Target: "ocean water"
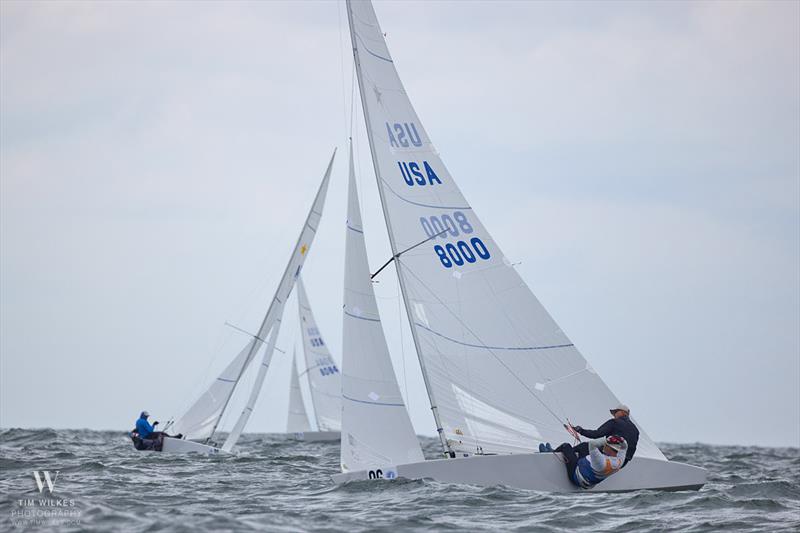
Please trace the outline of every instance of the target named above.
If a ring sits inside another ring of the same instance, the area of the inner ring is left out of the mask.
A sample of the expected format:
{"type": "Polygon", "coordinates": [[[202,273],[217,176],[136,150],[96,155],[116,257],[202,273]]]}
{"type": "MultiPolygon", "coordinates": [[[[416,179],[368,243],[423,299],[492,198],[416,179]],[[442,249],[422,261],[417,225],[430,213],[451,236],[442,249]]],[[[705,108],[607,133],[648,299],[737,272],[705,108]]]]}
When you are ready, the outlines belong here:
{"type": "MultiPolygon", "coordinates": [[[[444,484],[431,481],[358,482],[336,488],[328,474],[338,471],[338,443],[297,443],[282,435],[244,435],[236,455],[211,457],[136,452],[122,432],[11,429],[0,431],[0,531],[31,530],[66,531],[369,531],[715,531],[725,529],[740,531],[800,531],[800,449],[782,448],[662,444],[668,458],[705,467],[710,471],[709,483],[700,491],[671,493],[648,491],[619,494],[545,494],[500,486],[488,488],[444,484]],[[45,470],[55,477],[52,494],[42,474],[45,470]],[[43,488],[40,494],[33,472],[38,471],[43,488]]],[[[422,439],[427,456],[435,457],[438,444],[434,439],[422,439]]]]}

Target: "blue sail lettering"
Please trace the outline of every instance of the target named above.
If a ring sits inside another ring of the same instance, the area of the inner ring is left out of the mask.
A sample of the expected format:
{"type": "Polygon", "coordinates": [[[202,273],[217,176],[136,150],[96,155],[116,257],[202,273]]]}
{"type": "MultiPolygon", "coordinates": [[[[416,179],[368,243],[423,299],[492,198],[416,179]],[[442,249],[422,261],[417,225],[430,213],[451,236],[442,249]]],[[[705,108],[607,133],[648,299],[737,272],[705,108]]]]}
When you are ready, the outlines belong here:
{"type": "Polygon", "coordinates": [[[398,147],[398,144],[394,136],[391,128],[388,122],[386,124],[389,142],[392,147],[398,147]]]}
{"type": "Polygon", "coordinates": [[[412,122],[409,129],[409,123],[405,123],[405,128],[408,134],[409,138],[414,145],[418,147],[422,145],[420,137],[417,131],[414,123],[412,122]],[[411,134],[413,129],[413,135],[411,134]]]}
{"type": "Polygon", "coordinates": [[[401,173],[405,182],[410,186],[414,186],[414,183],[407,170],[405,162],[399,162],[398,160],[398,166],[400,167],[401,173]]]}
{"type": "Polygon", "coordinates": [[[416,183],[420,185],[426,185],[425,178],[420,171],[418,163],[414,162],[410,162],[408,166],[411,172],[415,177],[416,183]]]}
{"type": "Polygon", "coordinates": [[[410,146],[406,138],[406,134],[403,129],[402,125],[395,123],[394,126],[395,131],[397,134],[397,141],[401,146],[406,147],[410,146]]]}
{"type": "Polygon", "coordinates": [[[424,166],[427,174],[429,184],[433,184],[434,180],[440,184],[442,183],[441,181],[435,173],[432,168],[427,161],[423,161],[424,166]]]}
{"type": "Polygon", "coordinates": [[[402,161],[397,161],[398,165],[401,171],[401,175],[408,186],[412,186],[417,185],[422,186],[426,185],[443,184],[430,164],[426,161],[422,161],[422,165],[426,171],[424,175],[419,162],[412,161],[408,162],[402,161]]]}

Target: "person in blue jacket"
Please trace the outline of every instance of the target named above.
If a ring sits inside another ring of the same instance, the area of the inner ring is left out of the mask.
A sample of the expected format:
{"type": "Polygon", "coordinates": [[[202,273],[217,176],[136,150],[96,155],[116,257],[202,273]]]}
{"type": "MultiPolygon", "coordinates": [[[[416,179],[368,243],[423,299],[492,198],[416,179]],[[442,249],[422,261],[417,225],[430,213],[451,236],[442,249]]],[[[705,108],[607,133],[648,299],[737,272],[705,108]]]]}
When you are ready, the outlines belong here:
{"type": "Polygon", "coordinates": [[[151,425],[148,420],[149,416],[150,416],[148,411],[142,411],[139,418],[135,424],[136,431],[141,439],[153,439],[159,437],[161,432],[155,432],[155,427],[160,423],[157,421],[151,425]]]}
{"type": "Polygon", "coordinates": [[[151,425],[148,420],[149,416],[149,412],[145,410],[141,412],[140,416],[135,425],[136,431],[141,439],[157,439],[161,437],[182,438],[181,434],[173,436],[162,432],[155,431],[155,427],[160,423],[156,421],[151,425]]]}

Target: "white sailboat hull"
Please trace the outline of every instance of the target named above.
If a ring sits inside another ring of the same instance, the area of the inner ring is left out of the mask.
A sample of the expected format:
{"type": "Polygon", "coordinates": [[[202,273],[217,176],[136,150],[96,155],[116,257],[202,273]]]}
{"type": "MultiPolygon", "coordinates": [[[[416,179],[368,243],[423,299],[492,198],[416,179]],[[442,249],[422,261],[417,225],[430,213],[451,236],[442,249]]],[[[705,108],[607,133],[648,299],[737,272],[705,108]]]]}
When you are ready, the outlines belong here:
{"type": "MultiPolygon", "coordinates": [[[[387,467],[378,472],[363,470],[332,475],[334,483],[340,484],[351,481],[401,477],[408,479],[430,478],[440,482],[486,486],[504,485],[524,489],[551,492],[576,492],[581,491],[567,479],[565,466],[560,459],[560,454],[544,453],[475,456],[464,458],[432,460],[387,467]]],[[[699,490],[706,482],[707,470],[682,463],[645,458],[635,458],[622,470],[591,489],[596,492],[620,492],[638,490],[699,490]]]]}
{"type": "Polygon", "coordinates": [[[219,448],[199,443],[194,441],[171,438],[163,438],[162,453],[198,453],[208,455],[215,455],[224,452],[219,448]]]}
{"type": "Polygon", "coordinates": [[[306,432],[298,432],[293,434],[295,439],[298,440],[308,442],[319,442],[340,441],[341,437],[341,433],[338,431],[308,431],[306,432]]]}

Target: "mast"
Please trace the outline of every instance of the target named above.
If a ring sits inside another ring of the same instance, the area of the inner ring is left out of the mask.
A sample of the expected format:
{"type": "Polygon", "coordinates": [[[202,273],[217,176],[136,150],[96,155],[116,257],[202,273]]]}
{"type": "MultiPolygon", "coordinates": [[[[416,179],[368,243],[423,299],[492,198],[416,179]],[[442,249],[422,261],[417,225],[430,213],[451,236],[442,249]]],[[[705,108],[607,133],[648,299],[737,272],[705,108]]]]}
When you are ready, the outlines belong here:
{"type": "MultiPolygon", "coordinates": [[[[241,378],[253,357],[255,353],[263,343],[262,339],[258,337],[254,337],[250,342],[250,348],[243,364],[239,372],[234,384],[224,402],[222,408],[217,416],[210,435],[206,438],[205,443],[209,443],[212,439],[226,409],[241,378]]],[[[269,312],[267,314],[268,317],[269,312]]]]}
{"type": "Polygon", "coordinates": [[[248,421],[257,400],[274,352],[281,324],[284,306],[280,304],[280,309],[281,315],[274,321],[270,333],[269,341],[263,356],[256,379],[247,402],[236,423],[227,438],[222,447],[222,451],[230,451],[236,443],[241,435],[248,421]]]}
{"type": "Polygon", "coordinates": [[[406,312],[409,323],[425,386],[428,396],[438,435],[442,446],[443,454],[449,457],[456,457],[445,437],[433,391],[429,379],[416,330],[414,326],[406,287],[401,271],[402,267],[394,238],[390,219],[387,211],[383,188],[381,184],[380,170],[375,150],[375,145],[365,96],[363,80],[354,27],[351,0],[346,0],[347,13],[357,77],[371,155],[381,201],[382,210],[387,228],[390,243],[406,312]]]}
{"type": "MultiPolygon", "coordinates": [[[[289,272],[295,262],[296,252],[300,251],[301,257],[305,256],[307,249],[301,247],[305,232],[313,215],[321,216],[322,207],[319,212],[315,211],[322,195],[327,193],[327,186],[336,152],[335,148],[321,183],[294,248],[267,312],[256,335],[253,340],[244,363],[241,368],[230,392],[227,396],[222,408],[216,418],[211,434],[205,441],[210,441],[213,437],[225,411],[245,371],[264,341],[264,336],[274,324],[276,319],[283,311],[283,305],[291,293],[294,276],[298,275],[302,266],[302,260],[297,268],[297,272],[289,272]],[[290,282],[283,301],[280,299],[281,291],[288,281],[290,282]]],[[[316,233],[316,228],[311,229],[316,233]]]]}

